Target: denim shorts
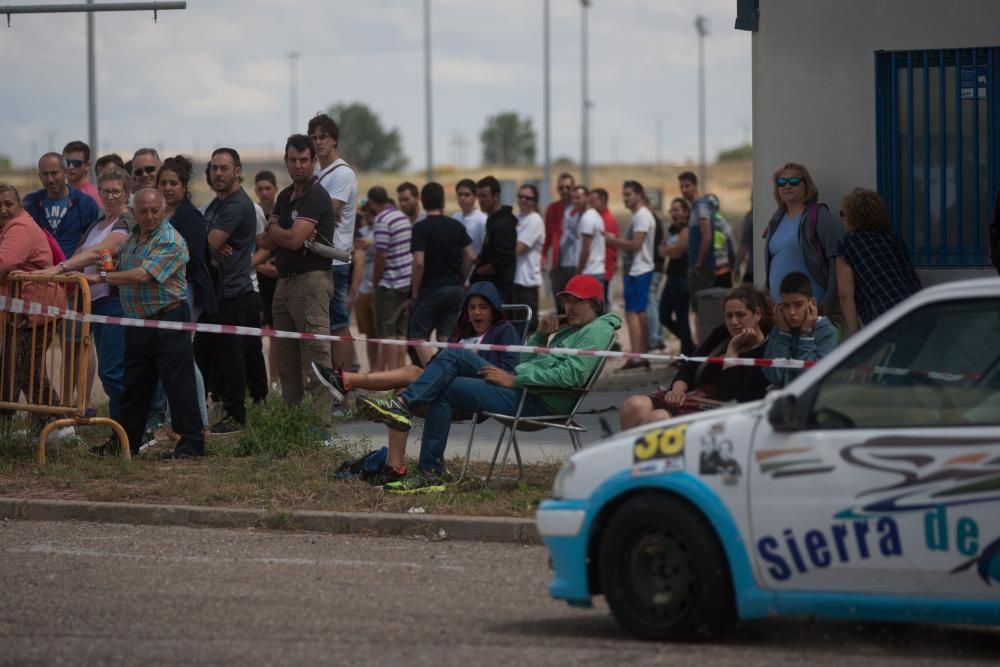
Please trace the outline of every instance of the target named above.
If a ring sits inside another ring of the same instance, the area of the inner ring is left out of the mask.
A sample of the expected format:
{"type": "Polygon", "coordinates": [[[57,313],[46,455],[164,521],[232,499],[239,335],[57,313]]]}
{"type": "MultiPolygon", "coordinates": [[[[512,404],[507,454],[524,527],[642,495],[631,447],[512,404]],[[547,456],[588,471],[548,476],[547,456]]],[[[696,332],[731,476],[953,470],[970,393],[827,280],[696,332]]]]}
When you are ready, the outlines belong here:
{"type": "Polygon", "coordinates": [[[648,304],[649,294],[653,271],[648,272],[637,276],[626,275],[624,278],[624,294],[625,308],[626,312],[646,312],[648,304]]]}
{"type": "Polygon", "coordinates": [[[347,306],[347,301],[351,278],[351,265],[336,265],[331,268],[334,290],[329,307],[329,320],[331,333],[349,327],[350,321],[347,306]]]}

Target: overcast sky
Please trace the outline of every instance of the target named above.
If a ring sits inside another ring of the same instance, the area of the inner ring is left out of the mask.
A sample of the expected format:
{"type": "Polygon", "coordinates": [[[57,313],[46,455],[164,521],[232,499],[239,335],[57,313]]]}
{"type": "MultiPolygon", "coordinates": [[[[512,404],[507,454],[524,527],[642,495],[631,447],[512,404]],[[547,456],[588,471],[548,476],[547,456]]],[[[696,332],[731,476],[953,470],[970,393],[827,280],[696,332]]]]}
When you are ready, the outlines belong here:
{"type": "MultiPolygon", "coordinates": [[[[243,150],[282,146],[290,128],[289,51],[299,51],[299,124],[303,131],[308,117],[334,103],[360,101],[372,107],[387,127],[399,127],[411,168],[422,168],[425,161],[422,0],[188,0],[187,10],[162,12],[156,25],[150,13],[96,14],[100,152],[150,145],[172,151],[189,152],[227,144],[243,150]]],[[[749,139],[751,111],[750,33],[734,30],[736,0],[593,0],[590,12],[590,88],[593,102],[591,160],[634,162],[656,159],[656,121],[663,126],[663,160],[679,160],[697,157],[697,39],[692,20],[698,11],[710,18],[707,44],[708,156],[749,139]]],[[[538,133],[541,160],[543,119],[542,0],[431,0],[435,164],[478,165],[481,153],[478,136],[487,116],[505,110],[531,117],[538,133]]],[[[40,153],[87,135],[85,15],[13,15],[11,29],[0,24],[0,60],[5,64],[0,130],[0,151],[21,164],[33,162],[40,153]]],[[[552,157],[580,158],[580,1],[551,0],[552,18],[552,157]]]]}

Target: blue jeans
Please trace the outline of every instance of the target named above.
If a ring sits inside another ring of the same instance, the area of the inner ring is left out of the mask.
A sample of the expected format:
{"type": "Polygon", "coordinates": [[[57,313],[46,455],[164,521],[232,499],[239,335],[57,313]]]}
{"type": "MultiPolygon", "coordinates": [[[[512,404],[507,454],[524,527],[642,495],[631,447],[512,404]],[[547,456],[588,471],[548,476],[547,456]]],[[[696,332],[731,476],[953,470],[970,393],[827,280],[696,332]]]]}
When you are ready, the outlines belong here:
{"type": "MultiPolygon", "coordinates": [[[[117,325],[109,325],[93,324],[92,330],[98,361],[98,374],[105,392],[108,396],[110,417],[116,421],[121,421],[121,401],[124,384],[124,327],[117,325]]],[[[91,302],[91,312],[96,315],[124,317],[120,301],[117,297],[107,296],[91,302]]]]}
{"type": "MultiPolygon", "coordinates": [[[[479,376],[479,369],[491,365],[472,351],[466,350],[444,349],[430,361],[420,377],[400,395],[412,410],[426,404],[425,424],[418,465],[423,471],[440,474],[444,471],[444,456],[451,424],[453,411],[472,413],[484,410],[501,413],[514,414],[521,399],[522,389],[508,388],[488,383],[479,376]]],[[[521,415],[534,416],[546,414],[550,412],[538,398],[529,394],[521,415]]]]}
{"type": "Polygon", "coordinates": [[[690,328],[689,317],[690,298],[687,276],[676,275],[667,277],[667,282],[660,296],[659,309],[660,323],[679,339],[682,354],[689,355],[693,354],[694,350],[690,328]]]}
{"type": "Polygon", "coordinates": [[[335,334],[341,330],[349,327],[349,313],[347,307],[347,300],[351,278],[351,265],[333,265],[331,269],[334,291],[330,300],[329,313],[330,332],[335,334]]]}

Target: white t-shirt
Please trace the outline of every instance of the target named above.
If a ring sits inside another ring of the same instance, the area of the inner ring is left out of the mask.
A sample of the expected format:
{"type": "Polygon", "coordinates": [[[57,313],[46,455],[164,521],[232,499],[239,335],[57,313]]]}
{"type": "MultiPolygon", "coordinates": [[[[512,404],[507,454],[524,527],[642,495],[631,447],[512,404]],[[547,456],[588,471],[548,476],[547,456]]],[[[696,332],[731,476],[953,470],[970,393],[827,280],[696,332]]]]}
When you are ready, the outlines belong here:
{"type": "MultiPolygon", "coordinates": [[[[605,271],[605,250],[604,221],[600,214],[593,208],[588,208],[581,216],[579,227],[580,237],[587,236],[592,236],[588,257],[585,264],[583,273],[587,275],[598,275],[603,278],[605,271]]],[[[581,248],[584,243],[581,238],[581,248]]]]}
{"type": "Polygon", "coordinates": [[[485,236],[486,222],[487,216],[477,207],[466,216],[459,210],[453,216],[453,218],[463,223],[470,238],[473,252],[477,256],[480,254],[485,236]]]}
{"type": "MultiPolygon", "coordinates": [[[[314,171],[314,175],[318,177],[320,185],[327,191],[331,198],[343,203],[335,228],[332,241],[335,248],[350,252],[353,248],[354,230],[356,218],[356,207],[358,195],[357,177],[352,167],[343,158],[339,158],[324,169],[317,167],[314,171]]],[[[335,265],[346,264],[340,260],[333,259],[330,264],[335,265]]]]}
{"type": "Polygon", "coordinates": [[[466,344],[478,344],[482,341],[482,336],[472,336],[474,337],[462,338],[460,341],[461,343],[466,344]]]}
{"type": "Polygon", "coordinates": [[[567,207],[564,213],[559,240],[559,261],[561,267],[571,267],[575,269],[578,263],[580,249],[579,226],[580,215],[571,207],[567,207]]]}
{"type": "Polygon", "coordinates": [[[526,287],[535,287],[543,285],[540,267],[542,249],[545,241],[545,228],[544,221],[539,213],[533,212],[519,219],[517,226],[517,242],[523,243],[528,247],[528,251],[516,257],[516,266],[514,278],[514,284],[526,287]]]}
{"type": "Polygon", "coordinates": [[[626,239],[632,239],[637,233],[645,233],[645,239],[639,250],[634,253],[629,273],[630,276],[638,276],[654,270],[654,250],[653,246],[655,238],[655,219],[650,211],[643,205],[632,215],[626,234],[626,239]]]}

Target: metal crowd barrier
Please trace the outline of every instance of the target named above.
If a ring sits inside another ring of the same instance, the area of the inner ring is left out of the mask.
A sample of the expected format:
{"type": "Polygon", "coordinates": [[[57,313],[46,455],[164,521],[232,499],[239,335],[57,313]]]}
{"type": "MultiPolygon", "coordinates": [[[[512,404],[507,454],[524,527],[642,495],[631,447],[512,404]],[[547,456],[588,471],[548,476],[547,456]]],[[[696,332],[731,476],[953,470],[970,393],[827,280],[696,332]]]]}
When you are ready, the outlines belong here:
{"type": "MultiPolygon", "coordinates": [[[[12,418],[14,411],[24,411],[34,415],[50,415],[56,418],[44,424],[39,434],[38,461],[40,465],[46,464],[46,442],[53,430],[68,426],[107,425],[117,434],[124,458],[130,458],[129,442],[123,427],[111,418],[86,416],[86,389],[91,338],[90,323],[63,319],[42,314],[28,315],[0,311],[0,414],[12,418]],[[62,376],[77,370],[68,382],[61,382],[56,386],[55,378],[50,378],[46,362],[48,349],[57,341],[62,351],[62,376]],[[62,389],[69,386],[68,396],[62,389]]],[[[38,276],[21,272],[11,272],[0,283],[0,293],[12,298],[25,300],[27,306],[40,303],[43,313],[47,307],[67,308],[67,297],[79,313],[90,314],[90,288],[83,276],[38,276]]]]}

